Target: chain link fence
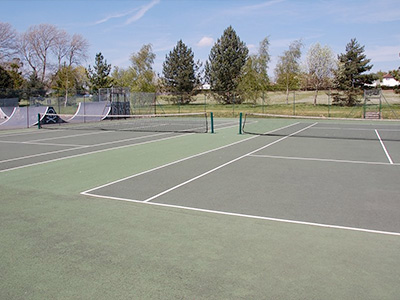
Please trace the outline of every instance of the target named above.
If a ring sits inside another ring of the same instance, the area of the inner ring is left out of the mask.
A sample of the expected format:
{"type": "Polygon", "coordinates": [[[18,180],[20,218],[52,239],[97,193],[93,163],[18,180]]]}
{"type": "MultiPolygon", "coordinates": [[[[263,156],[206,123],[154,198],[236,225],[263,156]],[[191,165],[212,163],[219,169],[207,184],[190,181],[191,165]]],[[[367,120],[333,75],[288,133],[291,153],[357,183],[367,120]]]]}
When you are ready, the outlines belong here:
{"type": "Polygon", "coordinates": [[[215,117],[237,117],[240,112],[248,112],[306,116],[335,117],[360,118],[364,116],[366,110],[372,111],[379,110],[381,118],[387,119],[400,118],[400,94],[396,94],[393,90],[381,90],[381,99],[366,99],[361,96],[358,103],[351,107],[338,105],[333,102],[333,91],[326,90],[317,92],[313,91],[291,91],[287,92],[277,91],[230,92],[217,92],[209,90],[200,90],[190,94],[180,93],[153,93],[131,92],[125,88],[113,88],[108,90],[103,89],[100,93],[94,94],[73,93],[61,96],[55,96],[42,90],[16,90],[4,92],[0,91],[0,107],[21,106],[52,106],[59,114],[74,114],[80,102],[84,103],[102,101],[124,102],[129,108],[130,114],[158,114],[204,112],[213,112],[215,117]],[[11,97],[4,97],[6,95],[11,97]]]}

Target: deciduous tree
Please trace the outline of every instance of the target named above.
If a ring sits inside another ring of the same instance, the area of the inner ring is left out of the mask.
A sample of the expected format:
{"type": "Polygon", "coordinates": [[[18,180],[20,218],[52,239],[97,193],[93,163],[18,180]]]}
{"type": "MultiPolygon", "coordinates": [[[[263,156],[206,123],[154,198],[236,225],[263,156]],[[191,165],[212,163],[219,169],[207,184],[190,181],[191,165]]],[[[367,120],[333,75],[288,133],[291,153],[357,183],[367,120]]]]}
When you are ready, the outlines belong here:
{"type": "Polygon", "coordinates": [[[279,56],[278,62],[275,69],[276,80],[278,84],[283,86],[286,91],[286,102],[288,102],[289,92],[290,89],[297,89],[299,85],[300,66],[301,50],[303,44],[301,40],[296,40],[291,43],[288,50],[286,50],[282,56],[279,56]]]}
{"type": "Polygon", "coordinates": [[[16,53],[17,51],[17,34],[16,32],[9,23],[6,23],[0,22],[0,63],[11,60],[16,53]]]}
{"type": "Polygon", "coordinates": [[[333,79],[335,70],[337,66],[337,62],[331,49],[327,46],[322,46],[318,43],[311,46],[307,54],[306,64],[307,70],[307,75],[310,85],[314,88],[315,92],[314,101],[314,105],[318,104],[317,103],[317,99],[318,91],[323,88],[327,88],[331,86],[333,79]]]}
{"type": "Polygon", "coordinates": [[[139,52],[132,54],[130,59],[131,61],[131,68],[133,72],[133,85],[130,89],[134,91],[147,92],[156,92],[156,81],[155,83],[156,75],[153,70],[153,66],[156,55],[153,53],[151,44],[147,44],[143,45],[139,52]]]}
{"type": "Polygon", "coordinates": [[[46,74],[50,62],[49,57],[52,50],[56,45],[58,38],[59,34],[59,30],[54,25],[46,24],[41,24],[39,25],[31,26],[22,36],[22,40],[21,49],[23,56],[28,63],[32,68],[34,72],[39,75],[40,79],[43,83],[45,82],[46,74]]]}
{"type": "Polygon", "coordinates": [[[259,98],[261,93],[265,91],[269,88],[268,65],[270,60],[269,49],[269,41],[267,37],[262,40],[259,46],[258,53],[253,55],[249,56],[245,64],[242,69],[238,86],[238,90],[242,94],[248,99],[255,101],[259,98]]]}

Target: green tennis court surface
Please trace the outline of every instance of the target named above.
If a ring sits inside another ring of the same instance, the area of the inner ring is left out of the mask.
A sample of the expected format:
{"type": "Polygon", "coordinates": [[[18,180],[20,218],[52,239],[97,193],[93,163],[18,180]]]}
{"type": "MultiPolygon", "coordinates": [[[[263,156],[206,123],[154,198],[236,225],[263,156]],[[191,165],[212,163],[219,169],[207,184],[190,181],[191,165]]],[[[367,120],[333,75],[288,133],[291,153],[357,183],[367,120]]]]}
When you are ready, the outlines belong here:
{"type": "MultiPolygon", "coordinates": [[[[123,132],[84,130],[35,130],[0,132],[0,254],[0,299],[397,299],[400,292],[400,199],[398,186],[400,171],[400,147],[398,127],[395,123],[348,124],[278,119],[263,125],[264,135],[238,134],[238,120],[216,120],[216,133],[123,132]]],[[[265,121],[253,120],[255,128],[265,121]]]]}

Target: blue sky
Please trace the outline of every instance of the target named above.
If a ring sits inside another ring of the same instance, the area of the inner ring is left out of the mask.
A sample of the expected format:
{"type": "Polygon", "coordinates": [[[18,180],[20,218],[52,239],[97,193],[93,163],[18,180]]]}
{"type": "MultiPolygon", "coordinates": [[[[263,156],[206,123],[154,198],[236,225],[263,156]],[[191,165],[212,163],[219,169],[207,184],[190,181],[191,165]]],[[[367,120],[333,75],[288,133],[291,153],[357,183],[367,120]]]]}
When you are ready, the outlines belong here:
{"type": "Polygon", "coordinates": [[[84,0],[50,0],[44,1],[0,0],[0,21],[9,23],[19,32],[25,32],[30,26],[44,23],[53,24],[71,34],[79,33],[90,42],[89,60],[85,63],[93,65],[95,54],[101,52],[112,66],[126,67],[130,65],[129,58],[131,54],[139,51],[142,45],[151,43],[156,57],[154,68],[156,72],[161,73],[163,62],[167,53],[169,53],[180,39],[193,50],[196,59],[206,60],[212,46],[230,24],[253,53],[257,50],[259,42],[268,36],[270,40],[270,53],[272,57],[269,72],[272,76],[277,59],[293,40],[303,39],[303,60],[310,45],[317,43],[330,46],[335,54],[344,53],[346,44],[354,37],[364,46],[367,57],[371,59],[374,66],[373,71],[397,69],[400,65],[400,2],[396,0],[269,0],[158,0],[128,1],[120,0],[106,1],[84,0]]]}

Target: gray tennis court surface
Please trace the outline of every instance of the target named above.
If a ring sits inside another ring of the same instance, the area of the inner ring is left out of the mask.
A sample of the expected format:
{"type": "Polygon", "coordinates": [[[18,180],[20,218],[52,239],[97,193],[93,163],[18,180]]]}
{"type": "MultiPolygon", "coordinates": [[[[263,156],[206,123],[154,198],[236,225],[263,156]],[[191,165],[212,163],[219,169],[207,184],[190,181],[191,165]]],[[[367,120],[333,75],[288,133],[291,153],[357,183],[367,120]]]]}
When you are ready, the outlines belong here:
{"type": "MultiPolygon", "coordinates": [[[[400,172],[398,142],[392,141],[386,144],[376,137],[363,140],[332,138],[324,138],[296,137],[300,132],[304,133],[308,130],[318,130],[316,124],[311,127],[295,124],[285,128],[286,137],[253,136],[246,141],[194,157],[88,191],[86,194],[123,200],[135,200],[144,202],[178,206],[190,209],[199,209],[225,213],[298,222],[314,223],[322,225],[391,232],[400,234],[400,212],[398,186],[400,172]],[[293,129],[289,134],[288,129],[293,129]]],[[[338,129],[336,124],[330,136],[334,136],[338,129]]]]}

